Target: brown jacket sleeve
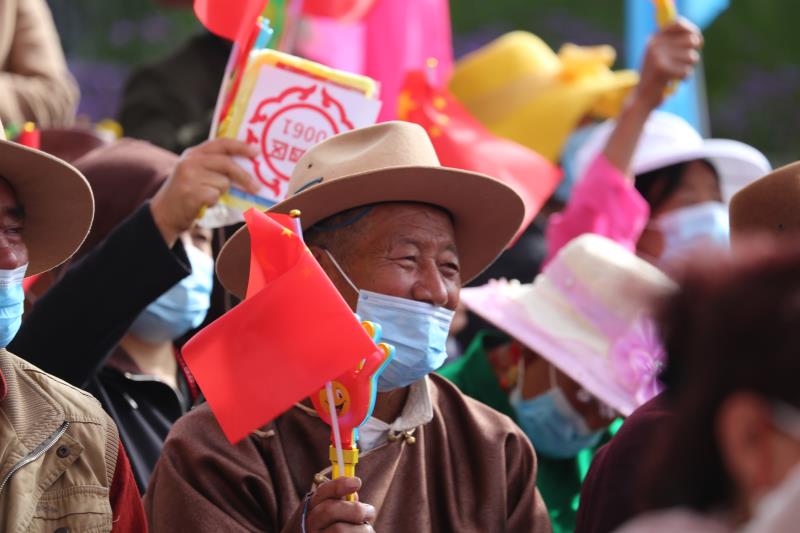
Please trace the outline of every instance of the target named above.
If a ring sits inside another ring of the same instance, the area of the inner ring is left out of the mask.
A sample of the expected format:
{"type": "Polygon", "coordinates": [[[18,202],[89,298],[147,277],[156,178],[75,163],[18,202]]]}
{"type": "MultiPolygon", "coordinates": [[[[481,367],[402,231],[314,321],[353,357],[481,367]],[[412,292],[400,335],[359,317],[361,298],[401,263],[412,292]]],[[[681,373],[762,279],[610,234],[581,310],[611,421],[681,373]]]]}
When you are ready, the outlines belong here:
{"type": "Polygon", "coordinates": [[[79,96],[77,84],[69,73],[53,20],[45,0],[0,0],[0,96],[0,118],[6,124],[20,124],[26,121],[34,121],[41,127],[65,126],[71,124],[74,118],[79,96]]]}
{"type": "Polygon", "coordinates": [[[264,459],[252,441],[256,436],[249,438],[234,446],[226,440],[207,405],[203,405],[180,419],[172,428],[155,469],[151,476],[144,500],[145,509],[151,532],[191,531],[196,533],[209,532],[278,532],[270,516],[275,516],[275,497],[269,481],[270,477],[264,459]]]}
{"type": "Polygon", "coordinates": [[[536,485],[537,461],[533,448],[525,436],[520,433],[511,433],[506,442],[506,452],[508,487],[507,506],[507,531],[512,532],[521,531],[539,533],[548,533],[552,531],[549,515],[543,499],[536,485]]]}

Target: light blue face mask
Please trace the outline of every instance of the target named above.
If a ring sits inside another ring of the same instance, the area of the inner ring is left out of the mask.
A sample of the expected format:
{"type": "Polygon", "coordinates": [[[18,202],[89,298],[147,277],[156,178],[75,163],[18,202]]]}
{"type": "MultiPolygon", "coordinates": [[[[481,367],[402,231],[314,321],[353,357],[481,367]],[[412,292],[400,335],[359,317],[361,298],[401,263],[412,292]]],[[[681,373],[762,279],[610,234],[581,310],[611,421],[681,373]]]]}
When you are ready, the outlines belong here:
{"type": "Polygon", "coordinates": [[[191,273],[149,305],[137,318],[129,329],[129,333],[146,342],[157,344],[177,339],[193,328],[198,327],[203,321],[210,307],[210,299],[213,283],[213,259],[195,247],[190,245],[185,247],[192,271],[191,273]]]}
{"type": "Polygon", "coordinates": [[[343,277],[359,294],[356,312],[360,319],[374,322],[380,325],[382,330],[382,341],[395,346],[395,356],[379,377],[378,390],[382,392],[404,387],[413,383],[441,367],[447,358],[446,344],[454,312],[445,308],[404,298],[396,297],[358,289],[344,272],[330,252],[324,250],[343,277]]]}
{"type": "Polygon", "coordinates": [[[27,264],[12,270],[0,270],[0,347],[4,347],[8,346],[16,335],[21,325],[21,320],[24,308],[24,292],[22,284],[28,265],[27,264]]]}
{"type": "Polygon", "coordinates": [[[522,399],[520,387],[515,388],[510,397],[510,402],[516,413],[520,426],[531,441],[537,453],[553,458],[567,459],[576,457],[581,450],[596,446],[602,438],[603,430],[592,432],[582,417],[573,407],[555,382],[551,366],[551,389],[543,394],[529,399],[522,399]]]}
{"type": "Polygon", "coordinates": [[[659,267],[668,272],[678,267],[690,256],[695,253],[706,253],[710,250],[725,251],[730,250],[730,234],[728,210],[727,206],[721,202],[709,201],[673,210],[659,217],[651,222],[650,226],[661,232],[664,240],[664,250],[656,262],[659,267]]]}

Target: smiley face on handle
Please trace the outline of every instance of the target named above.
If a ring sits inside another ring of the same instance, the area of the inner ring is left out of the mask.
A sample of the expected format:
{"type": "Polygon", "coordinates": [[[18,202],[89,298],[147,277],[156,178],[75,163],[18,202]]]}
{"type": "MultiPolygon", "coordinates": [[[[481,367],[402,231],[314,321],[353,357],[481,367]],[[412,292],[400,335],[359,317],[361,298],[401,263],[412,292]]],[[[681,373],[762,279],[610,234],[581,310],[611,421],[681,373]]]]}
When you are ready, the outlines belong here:
{"type": "MultiPolygon", "coordinates": [[[[334,401],[334,405],[337,415],[340,419],[346,416],[350,409],[350,395],[346,387],[337,381],[332,382],[334,401]]],[[[323,387],[318,394],[318,401],[327,414],[329,411],[329,405],[326,391],[323,387]]]]}
{"type": "MultiPolygon", "coordinates": [[[[381,333],[379,325],[368,322],[361,322],[365,329],[372,339],[377,345],[377,349],[362,360],[358,367],[340,376],[333,382],[334,404],[336,410],[343,446],[348,447],[355,447],[357,439],[357,429],[371,416],[374,406],[377,390],[377,378],[392,358],[394,353],[394,348],[384,343],[377,344],[381,333]]],[[[312,396],[312,402],[321,419],[330,426],[331,422],[326,390],[322,388],[318,393],[312,396]]]]}

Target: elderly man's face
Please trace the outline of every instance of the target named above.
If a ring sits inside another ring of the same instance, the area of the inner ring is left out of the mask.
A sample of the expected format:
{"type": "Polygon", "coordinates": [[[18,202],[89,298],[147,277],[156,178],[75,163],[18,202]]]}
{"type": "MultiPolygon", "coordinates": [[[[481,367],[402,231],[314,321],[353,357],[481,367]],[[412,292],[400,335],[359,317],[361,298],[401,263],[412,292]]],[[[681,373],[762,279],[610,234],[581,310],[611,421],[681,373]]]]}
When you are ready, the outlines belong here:
{"type": "MultiPolygon", "coordinates": [[[[365,230],[351,235],[357,242],[348,244],[347,257],[336,257],[352,281],[358,288],[375,292],[424,302],[454,310],[457,306],[461,284],[458,253],[456,249],[453,225],[448,214],[437,208],[423,204],[405,203],[391,203],[376,205],[364,220],[365,230]]],[[[356,309],[357,295],[331,264],[328,257],[315,251],[315,255],[352,308],[356,309]]]]}
{"type": "Polygon", "coordinates": [[[15,193],[10,186],[4,179],[0,178],[0,270],[12,270],[28,263],[28,251],[22,237],[22,232],[24,224],[24,212],[18,201],[15,193]]]}

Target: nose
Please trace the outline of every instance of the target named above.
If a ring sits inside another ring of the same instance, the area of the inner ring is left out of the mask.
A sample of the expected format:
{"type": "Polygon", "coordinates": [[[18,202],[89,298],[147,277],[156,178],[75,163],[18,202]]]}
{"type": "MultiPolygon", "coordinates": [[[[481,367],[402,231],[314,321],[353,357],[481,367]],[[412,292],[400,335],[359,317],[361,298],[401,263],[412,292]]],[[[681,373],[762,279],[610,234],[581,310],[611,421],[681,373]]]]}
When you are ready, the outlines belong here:
{"type": "Polygon", "coordinates": [[[24,264],[27,260],[26,254],[22,251],[21,247],[15,246],[11,246],[7,237],[0,231],[0,270],[12,270],[18,268],[24,264]]]}
{"type": "Polygon", "coordinates": [[[412,298],[417,301],[425,302],[434,305],[443,307],[446,306],[449,300],[449,295],[447,285],[438,269],[435,265],[420,270],[418,278],[412,287],[412,298]]]}

